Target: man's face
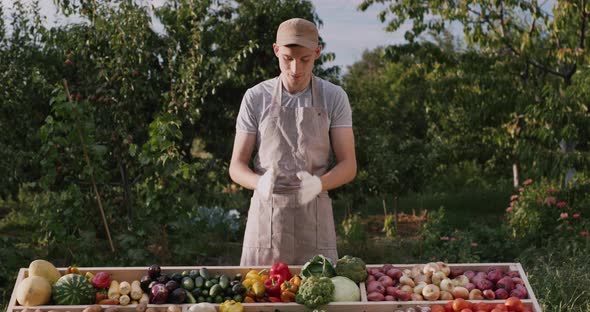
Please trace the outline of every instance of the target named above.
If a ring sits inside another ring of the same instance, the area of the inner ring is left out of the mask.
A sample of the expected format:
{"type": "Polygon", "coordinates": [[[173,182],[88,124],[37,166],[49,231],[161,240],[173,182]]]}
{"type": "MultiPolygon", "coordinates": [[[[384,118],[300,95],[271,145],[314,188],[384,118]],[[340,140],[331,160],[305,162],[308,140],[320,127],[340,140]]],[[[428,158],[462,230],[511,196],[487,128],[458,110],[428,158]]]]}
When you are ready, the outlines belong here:
{"type": "Polygon", "coordinates": [[[280,70],[284,77],[283,82],[286,88],[290,92],[295,92],[303,90],[307,85],[309,83],[315,60],[319,57],[321,50],[321,45],[316,50],[300,46],[277,46],[275,43],[273,46],[275,54],[279,61],[280,70]]]}

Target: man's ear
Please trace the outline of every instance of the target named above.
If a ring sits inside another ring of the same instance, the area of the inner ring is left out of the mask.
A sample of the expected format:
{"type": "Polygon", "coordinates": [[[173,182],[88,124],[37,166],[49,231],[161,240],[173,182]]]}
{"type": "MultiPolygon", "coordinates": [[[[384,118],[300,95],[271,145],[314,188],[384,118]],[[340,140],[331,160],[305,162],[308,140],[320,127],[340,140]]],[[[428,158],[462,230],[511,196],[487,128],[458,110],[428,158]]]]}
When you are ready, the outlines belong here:
{"type": "Polygon", "coordinates": [[[319,45],[318,46],[315,51],[315,59],[318,59],[321,53],[322,47],[323,46],[319,45]]]}
{"type": "Polygon", "coordinates": [[[276,43],[273,43],[273,49],[276,57],[278,57],[279,47],[276,43]]]}

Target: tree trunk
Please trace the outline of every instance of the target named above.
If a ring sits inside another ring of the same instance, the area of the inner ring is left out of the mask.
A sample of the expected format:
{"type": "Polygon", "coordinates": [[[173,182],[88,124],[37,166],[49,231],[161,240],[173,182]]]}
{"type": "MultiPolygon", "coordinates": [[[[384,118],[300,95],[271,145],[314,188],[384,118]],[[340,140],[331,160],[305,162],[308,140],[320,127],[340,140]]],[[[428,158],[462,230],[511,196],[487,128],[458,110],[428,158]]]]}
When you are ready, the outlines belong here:
{"type": "Polygon", "coordinates": [[[513,169],[513,185],[516,190],[519,186],[519,174],[518,165],[515,163],[514,162],[512,167],[513,169]]]}
{"type": "MultiPolygon", "coordinates": [[[[574,153],[575,149],[575,142],[571,141],[567,141],[562,140],[560,143],[561,150],[564,155],[564,158],[566,158],[570,155],[574,153]]],[[[577,171],[573,168],[567,168],[563,179],[562,188],[566,189],[569,183],[573,178],[576,172],[577,171]]]]}

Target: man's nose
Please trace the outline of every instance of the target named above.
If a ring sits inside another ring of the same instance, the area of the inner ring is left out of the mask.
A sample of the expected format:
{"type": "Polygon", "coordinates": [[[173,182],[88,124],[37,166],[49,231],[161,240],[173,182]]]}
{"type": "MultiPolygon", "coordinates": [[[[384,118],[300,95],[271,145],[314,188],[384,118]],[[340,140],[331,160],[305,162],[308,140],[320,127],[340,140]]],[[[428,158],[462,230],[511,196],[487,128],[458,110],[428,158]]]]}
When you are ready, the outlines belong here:
{"type": "Polygon", "coordinates": [[[297,61],[293,61],[291,64],[291,69],[292,73],[297,74],[298,69],[302,68],[301,67],[301,66],[297,61]]]}

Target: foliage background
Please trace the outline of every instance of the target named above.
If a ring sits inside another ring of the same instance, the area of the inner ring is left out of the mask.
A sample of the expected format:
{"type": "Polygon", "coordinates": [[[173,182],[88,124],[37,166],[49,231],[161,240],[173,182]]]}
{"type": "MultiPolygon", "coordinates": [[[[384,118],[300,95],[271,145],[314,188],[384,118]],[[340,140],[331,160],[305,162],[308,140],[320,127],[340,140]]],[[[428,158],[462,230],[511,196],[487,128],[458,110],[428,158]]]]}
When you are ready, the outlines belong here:
{"type": "MultiPolygon", "coordinates": [[[[279,73],[271,47],[277,25],[286,18],[303,17],[322,25],[309,0],[217,1],[208,0],[170,1],[158,9],[137,1],[63,1],[55,1],[62,15],[78,15],[83,22],[47,28],[36,1],[0,9],[0,195],[0,293],[3,307],[10,296],[17,270],[36,258],[49,259],[58,266],[141,266],[156,262],[165,265],[235,265],[239,257],[249,193],[230,182],[227,172],[235,121],[244,90],[279,73]],[[151,18],[158,18],[165,31],[155,32],[151,18]]],[[[589,208],[589,57],[587,44],[590,4],[585,1],[558,1],[551,8],[527,1],[420,2],[364,0],[359,10],[380,2],[389,4],[380,17],[395,31],[407,17],[414,25],[406,34],[407,44],[370,50],[342,76],[339,69],[323,65],[335,55],[325,53],[315,66],[315,74],[344,86],[353,108],[359,172],[354,182],[332,192],[339,229],[339,252],[362,256],[369,263],[414,263],[436,259],[452,262],[522,261],[545,309],[549,311],[589,311],[588,252],[589,208]],[[368,231],[366,221],[371,216],[383,214],[384,200],[386,213],[428,210],[428,218],[414,237],[404,237],[389,224],[388,236],[368,231]],[[459,40],[444,30],[450,22],[462,24],[465,40],[459,40]],[[545,204],[552,195],[556,203],[545,204]],[[515,167],[520,178],[511,175],[515,167]]]]}

